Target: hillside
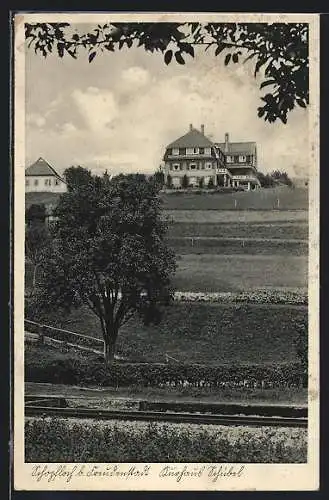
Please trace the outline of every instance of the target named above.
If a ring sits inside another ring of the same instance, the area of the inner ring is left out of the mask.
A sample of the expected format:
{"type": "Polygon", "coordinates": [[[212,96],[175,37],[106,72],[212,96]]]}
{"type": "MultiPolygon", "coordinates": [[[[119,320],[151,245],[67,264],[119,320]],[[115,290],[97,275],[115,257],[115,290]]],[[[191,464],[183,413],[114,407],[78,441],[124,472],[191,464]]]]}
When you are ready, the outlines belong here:
{"type": "Polygon", "coordinates": [[[278,187],[276,188],[261,189],[257,191],[233,192],[235,193],[212,192],[194,192],[188,193],[184,192],[162,193],[163,207],[166,210],[269,210],[308,210],[308,189],[300,187],[292,189],[287,187],[278,187]]]}

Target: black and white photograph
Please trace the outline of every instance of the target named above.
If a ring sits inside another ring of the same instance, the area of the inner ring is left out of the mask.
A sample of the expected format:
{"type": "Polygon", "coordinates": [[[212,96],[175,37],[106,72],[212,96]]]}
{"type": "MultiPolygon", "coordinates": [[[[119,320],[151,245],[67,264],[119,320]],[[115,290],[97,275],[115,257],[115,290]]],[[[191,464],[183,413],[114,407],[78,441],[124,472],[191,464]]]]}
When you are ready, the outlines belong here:
{"type": "Polygon", "coordinates": [[[318,357],[319,353],[318,324],[318,189],[319,51],[318,16],[309,14],[103,13],[36,13],[16,13],[14,20],[15,56],[15,143],[14,180],[15,226],[14,295],[15,405],[14,465],[16,489],[148,490],[287,490],[318,489],[318,357]]]}

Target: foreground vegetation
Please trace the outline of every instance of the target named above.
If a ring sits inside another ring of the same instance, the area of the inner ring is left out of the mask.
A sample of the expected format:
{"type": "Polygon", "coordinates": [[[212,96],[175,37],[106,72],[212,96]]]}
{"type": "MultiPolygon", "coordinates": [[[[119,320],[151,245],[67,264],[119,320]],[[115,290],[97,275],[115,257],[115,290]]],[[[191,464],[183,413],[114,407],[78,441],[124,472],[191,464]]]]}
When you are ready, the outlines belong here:
{"type": "Polygon", "coordinates": [[[303,429],[263,428],[258,429],[250,428],[194,425],[190,424],[149,424],[138,422],[110,422],[66,419],[38,418],[27,418],[25,424],[25,462],[147,462],[151,463],[166,462],[251,463],[305,463],[307,459],[307,431],[303,429]]]}
{"type": "Polygon", "coordinates": [[[68,355],[64,352],[57,353],[53,347],[27,345],[25,356],[25,380],[29,382],[109,387],[129,387],[137,385],[147,387],[174,387],[182,390],[196,388],[217,390],[232,389],[272,389],[303,388],[307,387],[307,368],[301,362],[266,364],[255,361],[253,364],[229,363],[214,367],[205,365],[186,363],[151,363],[113,362],[109,368],[102,363],[102,355],[90,354],[81,355],[77,353],[68,355]]]}

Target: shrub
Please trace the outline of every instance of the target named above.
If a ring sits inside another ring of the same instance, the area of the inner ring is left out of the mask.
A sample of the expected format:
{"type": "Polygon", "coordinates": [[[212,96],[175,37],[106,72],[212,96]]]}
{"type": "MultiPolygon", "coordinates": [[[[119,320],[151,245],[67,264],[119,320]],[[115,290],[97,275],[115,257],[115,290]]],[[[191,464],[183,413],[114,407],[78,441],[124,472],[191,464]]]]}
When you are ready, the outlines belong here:
{"type": "Polygon", "coordinates": [[[208,182],[208,187],[209,189],[213,189],[214,187],[214,182],[212,177],[211,176],[208,182]]]}
{"type": "Polygon", "coordinates": [[[172,188],[172,178],[170,174],[169,175],[168,173],[167,178],[166,184],[167,188],[172,188]]]}
{"type": "Polygon", "coordinates": [[[182,188],[187,188],[189,185],[189,180],[186,174],[184,174],[184,176],[182,178],[182,188]]]}
{"type": "Polygon", "coordinates": [[[271,289],[259,289],[246,292],[241,291],[237,292],[182,292],[176,291],[174,297],[175,301],[180,302],[198,302],[221,303],[236,303],[275,304],[298,305],[308,305],[308,294],[298,290],[292,290],[288,291],[271,289]]]}
{"type": "Polygon", "coordinates": [[[235,463],[239,462],[252,463],[305,463],[307,459],[307,431],[303,429],[289,429],[264,427],[259,429],[238,427],[208,427],[204,425],[168,424],[158,423],[125,422],[121,423],[98,421],[71,422],[63,419],[28,419],[25,423],[25,462],[99,462],[103,463],[126,462],[153,463],[160,462],[215,463],[221,462],[235,463]]]}
{"type": "Polygon", "coordinates": [[[274,365],[233,365],[214,367],[202,365],[177,365],[149,363],[115,363],[107,370],[101,361],[96,361],[92,363],[87,359],[68,358],[65,362],[61,360],[54,360],[47,363],[41,360],[31,358],[25,364],[25,380],[32,382],[57,383],[108,386],[115,387],[119,386],[124,387],[136,385],[154,387],[191,387],[210,388],[214,387],[225,388],[278,388],[307,386],[307,372],[301,364],[297,363],[274,365]]]}

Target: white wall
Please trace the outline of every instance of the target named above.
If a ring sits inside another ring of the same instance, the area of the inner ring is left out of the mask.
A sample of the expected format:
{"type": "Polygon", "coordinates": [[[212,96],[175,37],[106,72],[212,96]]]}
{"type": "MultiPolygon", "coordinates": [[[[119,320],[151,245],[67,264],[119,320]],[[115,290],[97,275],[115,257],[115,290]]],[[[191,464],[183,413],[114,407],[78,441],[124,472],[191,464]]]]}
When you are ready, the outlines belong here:
{"type": "Polygon", "coordinates": [[[25,192],[50,192],[61,193],[66,191],[66,184],[58,179],[54,176],[25,176],[25,192]]]}

